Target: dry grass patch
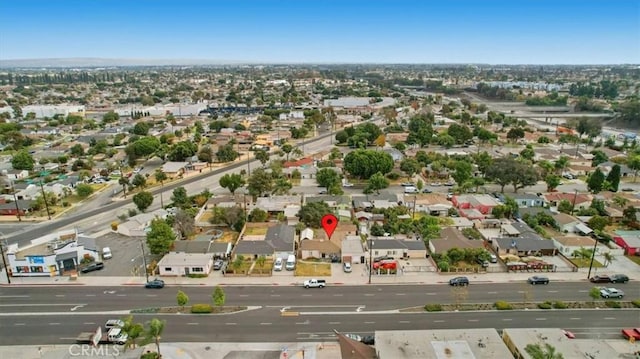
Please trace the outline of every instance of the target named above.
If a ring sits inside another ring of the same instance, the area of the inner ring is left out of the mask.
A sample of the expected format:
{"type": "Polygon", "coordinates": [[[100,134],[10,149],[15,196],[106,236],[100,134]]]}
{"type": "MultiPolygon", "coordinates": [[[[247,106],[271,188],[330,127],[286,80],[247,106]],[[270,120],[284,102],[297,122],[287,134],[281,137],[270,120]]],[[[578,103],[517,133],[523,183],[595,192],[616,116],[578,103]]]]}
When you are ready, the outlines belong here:
{"type": "Polygon", "coordinates": [[[266,235],[268,228],[267,226],[262,226],[258,227],[247,227],[245,230],[244,234],[247,235],[266,235]]]}
{"type": "Polygon", "coordinates": [[[331,276],[331,263],[308,263],[298,262],[296,265],[295,273],[294,271],[295,276],[315,276],[319,277],[324,276],[331,276]]]}
{"type": "MultiPolygon", "coordinates": [[[[570,261],[579,268],[586,268],[590,267],[591,259],[581,258],[574,258],[570,259],[570,261]]],[[[593,262],[593,267],[596,268],[600,268],[604,267],[603,264],[598,261],[594,259],[593,262]]]]}

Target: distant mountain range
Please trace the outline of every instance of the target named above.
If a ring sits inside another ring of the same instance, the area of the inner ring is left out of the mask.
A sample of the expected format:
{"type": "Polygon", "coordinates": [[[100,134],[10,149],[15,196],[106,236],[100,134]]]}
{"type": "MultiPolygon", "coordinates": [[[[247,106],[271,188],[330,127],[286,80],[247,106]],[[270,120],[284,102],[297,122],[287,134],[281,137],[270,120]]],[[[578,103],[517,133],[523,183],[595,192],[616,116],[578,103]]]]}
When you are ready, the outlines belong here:
{"type": "Polygon", "coordinates": [[[248,62],[234,61],[214,60],[192,59],[128,59],[106,58],[51,58],[47,59],[22,59],[0,60],[0,68],[62,68],[85,67],[115,67],[138,66],[169,66],[173,65],[178,66],[211,65],[232,65],[245,64],[248,62]]]}

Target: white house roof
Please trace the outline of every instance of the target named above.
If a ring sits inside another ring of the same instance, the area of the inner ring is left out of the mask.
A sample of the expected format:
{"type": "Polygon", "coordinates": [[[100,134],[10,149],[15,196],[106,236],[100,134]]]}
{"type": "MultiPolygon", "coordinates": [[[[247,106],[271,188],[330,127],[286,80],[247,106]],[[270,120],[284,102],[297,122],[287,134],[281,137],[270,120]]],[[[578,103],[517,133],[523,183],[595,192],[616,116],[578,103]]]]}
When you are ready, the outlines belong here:
{"type": "Polygon", "coordinates": [[[212,254],[194,253],[177,253],[174,252],[166,254],[158,263],[158,266],[162,267],[163,266],[205,266],[212,258],[212,254]]]}
{"type": "Polygon", "coordinates": [[[584,234],[586,235],[594,231],[591,229],[586,225],[582,223],[580,223],[575,225],[575,229],[584,234]]]}

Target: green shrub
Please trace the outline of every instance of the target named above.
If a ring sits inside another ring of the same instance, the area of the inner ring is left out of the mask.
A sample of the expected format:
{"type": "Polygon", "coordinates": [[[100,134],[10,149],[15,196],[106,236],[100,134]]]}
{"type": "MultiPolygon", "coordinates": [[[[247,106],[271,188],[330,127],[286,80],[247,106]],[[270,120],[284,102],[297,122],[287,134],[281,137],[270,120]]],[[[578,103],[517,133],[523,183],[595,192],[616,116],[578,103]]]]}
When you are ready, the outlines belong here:
{"type": "Polygon", "coordinates": [[[550,301],[546,301],[542,303],[540,303],[538,304],[538,308],[541,309],[551,309],[553,306],[551,302],[550,301]]]}
{"type": "Polygon", "coordinates": [[[638,307],[636,308],[640,308],[640,300],[635,300],[631,302],[633,306],[638,307]]]}
{"type": "Polygon", "coordinates": [[[496,301],[494,305],[497,310],[512,310],[513,308],[513,306],[509,303],[505,301],[496,301]]]}
{"type": "Polygon", "coordinates": [[[565,303],[561,301],[557,301],[553,303],[553,307],[556,309],[567,309],[568,307],[569,306],[565,303]]]}
{"type": "Polygon", "coordinates": [[[620,302],[616,301],[606,301],[605,304],[607,307],[612,308],[621,308],[621,306],[620,302]]]}
{"type": "Polygon", "coordinates": [[[149,353],[145,353],[139,358],[142,359],[158,359],[159,357],[158,353],[156,352],[147,352],[149,353]]]}
{"type": "Polygon", "coordinates": [[[213,309],[211,305],[207,304],[195,304],[191,306],[191,313],[197,314],[201,314],[212,313],[213,309]]]}
{"type": "Polygon", "coordinates": [[[429,312],[437,312],[442,311],[442,306],[439,304],[426,304],[424,307],[425,310],[429,312]]]}
{"type": "Polygon", "coordinates": [[[187,277],[192,278],[205,278],[209,276],[207,274],[191,273],[187,275],[189,276],[187,277]]]}
{"type": "Polygon", "coordinates": [[[399,179],[401,177],[399,173],[395,172],[391,172],[386,175],[386,176],[388,179],[395,180],[399,179]]]}
{"type": "Polygon", "coordinates": [[[155,313],[159,312],[160,308],[156,307],[150,307],[148,308],[144,308],[136,309],[129,311],[132,313],[155,313]]]}

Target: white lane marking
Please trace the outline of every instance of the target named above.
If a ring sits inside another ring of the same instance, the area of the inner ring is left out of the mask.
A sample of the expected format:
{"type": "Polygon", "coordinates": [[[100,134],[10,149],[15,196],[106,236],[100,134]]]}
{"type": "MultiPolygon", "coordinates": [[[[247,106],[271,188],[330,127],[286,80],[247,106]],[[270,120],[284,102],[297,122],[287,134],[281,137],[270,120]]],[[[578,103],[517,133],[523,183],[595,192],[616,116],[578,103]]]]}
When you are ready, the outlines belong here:
{"type": "Polygon", "coordinates": [[[155,294],[148,294],[145,296],[150,297],[157,297],[157,295],[155,294]]]}
{"type": "Polygon", "coordinates": [[[545,318],[537,318],[534,320],[539,321],[544,321],[547,319],[545,318]]]}
{"type": "Polygon", "coordinates": [[[407,294],[405,293],[395,293],[395,295],[400,296],[404,296],[407,294]]]}
{"type": "Polygon", "coordinates": [[[438,294],[436,293],[426,293],[426,295],[428,295],[433,296],[438,294]]]}
{"type": "Polygon", "coordinates": [[[9,295],[5,296],[0,296],[0,298],[30,298],[30,296],[28,295],[9,295]]]}
{"type": "Polygon", "coordinates": [[[364,322],[364,324],[375,324],[375,322],[364,322]]]}
{"type": "Polygon", "coordinates": [[[570,320],[580,320],[582,319],[577,317],[574,317],[570,318],[570,320]]]}
{"type": "Polygon", "coordinates": [[[556,290],[550,290],[546,292],[550,293],[558,293],[558,291],[556,290]]]}
{"type": "Polygon", "coordinates": [[[87,304],[61,304],[57,303],[47,304],[32,304],[24,303],[22,304],[0,304],[0,307],[17,307],[15,306],[25,307],[50,306],[76,306],[80,305],[83,306],[87,304]]]}
{"type": "Polygon", "coordinates": [[[505,318],[501,320],[505,321],[512,321],[512,319],[510,318],[505,318]]]}
{"type": "Polygon", "coordinates": [[[366,293],[363,295],[368,296],[374,296],[375,294],[366,293]]]}
{"type": "Polygon", "coordinates": [[[468,322],[477,322],[480,320],[476,319],[469,319],[468,322]]]}
{"type": "Polygon", "coordinates": [[[125,294],[117,294],[118,297],[124,297],[127,295],[125,294]]]}
{"type": "Polygon", "coordinates": [[[313,295],[309,294],[303,294],[302,297],[310,297],[313,295]]]}
{"type": "Polygon", "coordinates": [[[187,323],[187,325],[199,325],[199,323],[193,322],[191,323],[187,323]]]}
{"type": "Polygon", "coordinates": [[[60,325],[60,323],[47,323],[50,325],[60,325]]]}
{"type": "Polygon", "coordinates": [[[59,294],[54,296],[58,297],[65,297],[65,295],[63,294],[59,294]]]}
{"type": "Polygon", "coordinates": [[[14,323],[15,326],[22,326],[26,325],[26,323],[14,323]]]}
{"type": "Polygon", "coordinates": [[[489,292],[486,293],[490,294],[498,294],[498,292],[496,291],[493,291],[489,292]]]}
{"type": "Polygon", "coordinates": [[[84,296],[91,297],[95,297],[98,295],[94,294],[87,294],[84,296]]]}
{"type": "Polygon", "coordinates": [[[617,318],[613,317],[605,317],[602,319],[609,320],[614,320],[617,318]]]}
{"type": "Polygon", "coordinates": [[[237,325],[237,323],[225,323],[225,325],[237,325]]]}
{"type": "Polygon", "coordinates": [[[82,324],[86,325],[93,325],[96,323],[92,322],[86,322],[82,324]]]}
{"type": "Polygon", "coordinates": [[[272,294],[269,296],[274,297],[279,297],[282,295],[276,294],[272,294]]]}
{"type": "Polygon", "coordinates": [[[260,323],[260,325],[270,325],[273,323],[260,323]]]}
{"type": "Polygon", "coordinates": [[[397,323],[406,324],[410,323],[410,321],[397,321],[399,322],[397,323]]]}
{"type": "Polygon", "coordinates": [[[335,325],[340,324],[340,322],[329,322],[329,324],[335,325]]]}
{"type": "Polygon", "coordinates": [[[435,320],[432,322],[437,323],[442,323],[446,321],[442,320],[435,320]]]}
{"type": "Polygon", "coordinates": [[[337,297],[341,297],[344,295],[342,294],[335,294],[332,296],[337,297]]]}
{"type": "Polygon", "coordinates": [[[243,294],[239,295],[239,297],[248,297],[250,296],[246,294],[243,294]]]}

